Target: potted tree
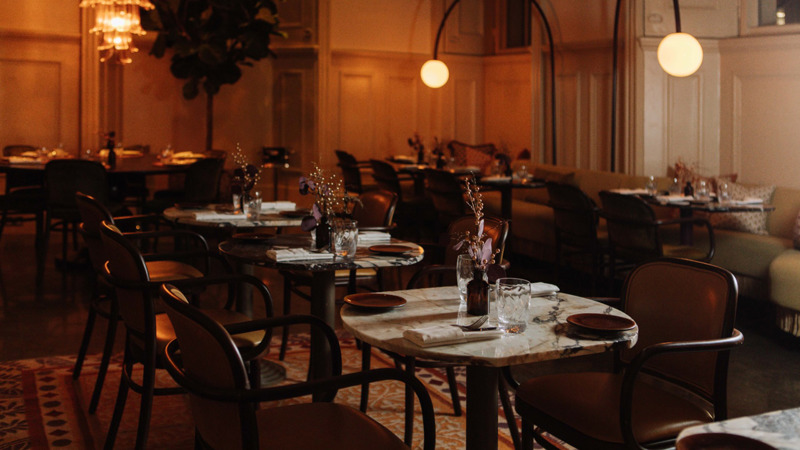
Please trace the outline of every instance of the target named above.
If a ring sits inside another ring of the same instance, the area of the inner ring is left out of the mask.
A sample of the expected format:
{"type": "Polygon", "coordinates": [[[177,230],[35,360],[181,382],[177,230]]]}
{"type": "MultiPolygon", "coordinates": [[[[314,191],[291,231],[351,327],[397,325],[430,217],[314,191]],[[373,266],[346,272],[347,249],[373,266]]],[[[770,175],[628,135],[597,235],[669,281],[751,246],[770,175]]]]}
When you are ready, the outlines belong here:
{"type": "Polygon", "coordinates": [[[202,89],[206,95],[206,149],[211,151],[213,140],[213,100],[223,84],[235,84],[241,77],[241,66],[252,66],[253,62],[276,54],[269,49],[272,36],[284,36],[278,30],[277,7],[273,0],[151,0],[156,9],[144,12],[142,20],[144,28],[159,33],[149,53],[158,58],[164,57],[168,48],[172,50],[170,71],[176,78],[186,80],[181,91],[185,99],[195,99],[202,89]]]}

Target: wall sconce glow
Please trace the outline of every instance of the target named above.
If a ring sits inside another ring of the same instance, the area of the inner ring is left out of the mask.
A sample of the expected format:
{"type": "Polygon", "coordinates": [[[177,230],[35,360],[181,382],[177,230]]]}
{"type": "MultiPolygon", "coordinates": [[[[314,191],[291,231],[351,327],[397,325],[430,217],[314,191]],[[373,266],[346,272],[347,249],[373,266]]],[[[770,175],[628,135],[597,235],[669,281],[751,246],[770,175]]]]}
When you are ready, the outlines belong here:
{"type": "Polygon", "coordinates": [[[439,88],[446,84],[449,79],[449,70],[445,63],[437,59],[433,59],[425,62],[421,68],[420,75],[424,84],[431,88],[439,88]]]}
{"type": "Polygon", "coordinates": [[[676,77],[685,77],[691,75],[697,71],[701,65],[703,60],[703,51],[701,46],[697,39],[688,33],[679,32],[677,33],[672,33],[664,37],[658,47],[657,56],[659,63],[663,70],[669,74],[676,77]]]}

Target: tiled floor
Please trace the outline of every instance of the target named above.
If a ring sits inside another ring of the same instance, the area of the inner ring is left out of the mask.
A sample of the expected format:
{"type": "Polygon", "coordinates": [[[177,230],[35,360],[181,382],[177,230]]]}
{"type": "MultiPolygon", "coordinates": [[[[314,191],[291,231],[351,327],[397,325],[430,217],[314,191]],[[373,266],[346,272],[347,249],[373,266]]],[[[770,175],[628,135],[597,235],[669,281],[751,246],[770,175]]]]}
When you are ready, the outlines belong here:
{"type": "MultiPolygon", "coordinates": [[[[46,355],[76,354],[86,318],[92,274],[88,268],[61,272],[54,267],[54,257],[60,253],[60,235],[53,236],[43,286],[37,289],[34,282],[35,275],[32,226],[28,224],[22,226],[7,226],[0,241],[0,273],[2,277],[2,307],[0,311],[0,360],[31,358],[46,355]]],[[[745,332],[745,345],[732,353],[729,388],[729,416],[734,417],[800,406],[800,379],[796,376],[800,371],[800,347],[796,340],[783,338],[773,331],[763,313],[764,305],[758,302],[743,300],[740,304],[739,322],[737,326],[745,332]]],[[[548,267],[512,256],[508,259],[515,263],[516,275],[531,279],[547,281],[550,271],[548,267]]],[[[266,281],[274,296],[276,314],[281,314],[282,294],[281,280],[272,272],[264,270],[257,273],[266,281]]],[[[537,372],[601,365],[598,360],[575,361],[572,365],[535,365],[519,372],[524,375],[537,372]]],[[[100,352],[106,324],[100,319],[89,352],[100,352]]],[[[293,312],[308,312],[308,304],[300,299],[293,302],[293,312]]],[[[117,348],[121,349],[122,335],[121,331],[117,340],[117,348]]],[[[406,272],[403,279],[409,279],[406,272]]]]}

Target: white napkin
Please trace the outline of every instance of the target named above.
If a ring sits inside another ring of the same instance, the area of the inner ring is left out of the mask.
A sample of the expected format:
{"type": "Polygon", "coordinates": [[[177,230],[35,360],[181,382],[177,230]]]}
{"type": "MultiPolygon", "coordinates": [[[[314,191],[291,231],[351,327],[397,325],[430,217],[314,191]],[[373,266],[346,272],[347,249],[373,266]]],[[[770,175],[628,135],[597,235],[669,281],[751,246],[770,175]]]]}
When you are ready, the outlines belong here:
{"type": "Polygon", "coordinates": [[[296,203],[289,201],[276,201],[272,202],[262,202],[261,207],[262,211],[272,210],[279,211],[292,211],[296,209],[296,203]]]}
{"type": "Polygon", "coordinates": [[[735,205],[742,205],[761,204],[763,203],[763,199],[758,198],[754,197],[745,197],[744,199],[736,200],[731,200],[731,203],[735,205]]]}
{"type": "Polygon", "coordinates": [[[246,218],[244,214],[240,213],[239,214],[229,213],[222,213],[215,211],[201,211],[199,212],[194,212],[193,216],[195,220],[210,221],[242,220],[246,218]]]}
{"type": "Polygon", "coordinates": [[[482,177],[480,181],[493,182],[500,182],[509,181],[513,178],[509,176],[500,176],[495,175],[491,176],[482,177]]]}
{"type": "Polygon", "coordinates": [[[295,248],[277,249],[273,249],[267,250],[266,255],[269,258],[277,262],[281,262],[307,260],[315,260],[331,261],[334,257],[333,253],[325,252],[313,252],[303,248],[295,248]]]}
{"type": "Polygon", "coordinates": [[[36,164],[41,162],[36,159],[28,158],[29,157],[15,156],[8,156],[7,159],[11,164],[36,164]]]}
{"type": "Polygon", "coordinates": [[[205,158],[206,155],[203,153],[197,153],[189,151],[182,151],[184,152],[179,152],[173,153],[173,158],[178,159],[200,159],[205,158]]]}
{"type": "Polygon", "coordinates": [[[609,191],[616,193],[627,195],[646,195],[650,193],[646,190],[648,189],[640,188],[629,189],[627,188],[620,188],[616,189],[612,189],[609,191]]]}
{"type": "Polygon", "coordinates": [[[533,297],[542,296],[546,296],[560,291],[559,287],[555,285],[547,283],[539,282],[531,283],[531,294],[533,297]]]}
{"type": "Polygon", "coordinates": [[[385,242],[391,242],[391,237],[390,233],[377,231],[360,231],[358,235],[358,244],[364,243],[385,242]]]}
{"type": "Polygon", "coordinates": [[[660,202],[666,203],[675,202],[685,202],[693,199],[690,197],[686,197],[679,194],[671,195],[657,196],[656,199],[660,202]]]}
{"type": "Polygon", "coordinates": [[[500,337],[505,333],[501,330],[493,330],[466,332],[457,327],[446,325],[437,325],[435,326],[405,330],[403,334],[404,338],[422,347],[428,347],[475,341],[493,339],[500,337]]]}

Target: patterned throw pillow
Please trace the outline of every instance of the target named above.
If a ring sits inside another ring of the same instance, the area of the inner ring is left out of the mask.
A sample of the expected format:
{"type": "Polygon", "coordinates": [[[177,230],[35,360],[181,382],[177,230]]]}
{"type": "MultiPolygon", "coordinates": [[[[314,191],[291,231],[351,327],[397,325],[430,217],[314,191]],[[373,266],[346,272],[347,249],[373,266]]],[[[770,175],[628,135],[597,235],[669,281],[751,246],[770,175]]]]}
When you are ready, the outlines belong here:
{"type": "MultiPolygon", "coordinates": [[[[710,214],[710,219],[711,223],[715,228],[742,231],[762,235],[768,235],[767,224],[768,213],[764,212],[736,212],[732,213],[718,213],[710,214]]],[[[736,183],[728,183],[729,192],[732,200],[743,200],[747,198],[757,198],[762,200],[766,204],[770,203],[776,187],[774,185],[768,186],[747,186],[736,183]]]]}

